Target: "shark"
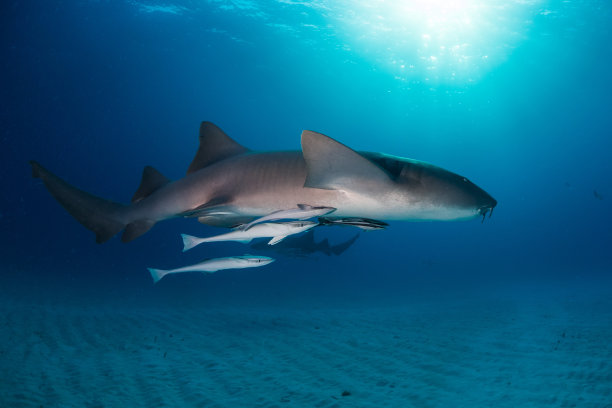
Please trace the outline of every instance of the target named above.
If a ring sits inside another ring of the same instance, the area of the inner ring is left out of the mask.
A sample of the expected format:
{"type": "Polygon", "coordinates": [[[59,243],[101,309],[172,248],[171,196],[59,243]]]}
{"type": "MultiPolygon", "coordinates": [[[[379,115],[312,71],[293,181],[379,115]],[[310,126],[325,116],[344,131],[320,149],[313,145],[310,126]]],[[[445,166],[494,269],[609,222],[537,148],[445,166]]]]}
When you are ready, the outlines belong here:
{"type": "Polygon", "coordinates": [[[199,134],[199,147],[185,177],[172,181],[151,166],[144,167],[140,185],[128,204],[119,203],[99,197],[73,186],[35,161],[31,161],[33,177],[39,178],[50,193],[75,219],[96,235],[96,242],[104,243],[122,231],[121,241],[129,242],[148,232],[157,222],[178,217],[192,217],[207,225],[232,228],[283,209],[295,208],[302,204],[318,207],[336,208],[333,215],[340,218],[368,218],[377,220],[436,221],[465,220],[490,215],[498,201],[465,177],[426,162],[376,152],[356,151],[326,135],[305,129],[301,135],[301,151],[254,151],[238,143],[212,122],[201,122],[199,134]]]}

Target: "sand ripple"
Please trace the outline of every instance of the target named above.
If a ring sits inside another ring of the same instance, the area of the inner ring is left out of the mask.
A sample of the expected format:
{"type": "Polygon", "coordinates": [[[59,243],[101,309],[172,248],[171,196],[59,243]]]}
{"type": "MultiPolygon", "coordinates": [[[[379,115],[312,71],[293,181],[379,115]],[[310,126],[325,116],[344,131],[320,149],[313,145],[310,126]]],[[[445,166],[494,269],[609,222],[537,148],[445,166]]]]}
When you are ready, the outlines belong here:
{"type": "Polygon", "coordinates": [[[499,304],[495,307],[470,304],[446,308],[423,305],[402,309],[320,309],[316,310],[240,309],[211,310],[122,308],[79,309],[66,307],[12,306],[1,318],[0,345],[0,406],[62,407],[167,406],[212,407],[394,407],[555,406],[610,407],[612,383],[612,325],[609,317],[585,322],[583,314],[558,306],[499,304]]]}

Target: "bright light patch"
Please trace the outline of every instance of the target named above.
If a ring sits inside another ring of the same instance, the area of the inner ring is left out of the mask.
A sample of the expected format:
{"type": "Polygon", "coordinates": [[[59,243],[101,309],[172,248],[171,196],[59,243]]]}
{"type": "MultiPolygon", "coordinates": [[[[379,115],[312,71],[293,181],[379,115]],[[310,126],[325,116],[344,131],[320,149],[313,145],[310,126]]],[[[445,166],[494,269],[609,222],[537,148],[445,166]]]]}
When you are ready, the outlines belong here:
{"type": "Polygon", "coordinates": [[[148,4],[136,1],[130,1],[130,3],[139,7],[142,12],[149,13],[162,13],[173,14],[178,15],[183,13],[186,9],[181,6],[170,4],[148,4]]]}
{"type": "MultiPolygon", "coordinates": [[[[231,13],[259,22],[293,38],[300,38],[312,45],[333,44],[334,49],[357,55],[370,62],[373,70],[384,71],[406,84],[424,83],[433,89],[436,84],[462,86],[479,80],[489,71],[503,63],[520,43],[528,37],[534,17],[555,14],[547,8],[551,0],[260,0],[203,0],[206,4],[224,12],[231,13]]],[[[182,14],[199,11],[199,0],[126,0],[146,13],[182,14]]],[[[242,24],[226,28],[220,27],[218,32],[223,32],[239,42],[240,32],[232,31],[242,24]]],[[[352,60],[352,54],[346,60],[352,60]]]]}
{"type": "Polygon", "coordinates": [[[352,49],[374,59],[378,65],[391,71],[398,79],[409,82],[424,82],[448,84],[462,84],[476,81],[492,68],[503,62],[512,50],[526,36],[533,16],[542,11],[537,7],[545,0],[371,0],[347,1],[343,5],[343,12],[340,18],[341,28],[339,35],[350,44],[352,49]]]}

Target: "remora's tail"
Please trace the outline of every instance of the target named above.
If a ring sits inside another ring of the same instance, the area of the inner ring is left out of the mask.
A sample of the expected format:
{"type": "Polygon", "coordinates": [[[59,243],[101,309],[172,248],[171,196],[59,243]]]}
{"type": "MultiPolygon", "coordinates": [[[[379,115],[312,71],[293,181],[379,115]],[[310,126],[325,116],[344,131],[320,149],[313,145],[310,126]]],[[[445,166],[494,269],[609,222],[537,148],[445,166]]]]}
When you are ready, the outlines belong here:
{"type": "Polygon", "coordinates": [[[154,282],[155,283],[162,279],[165,275],[169,273],[169,271],[165,270],[151,268],[147,268],[149,271],[151,275],[154,282]]]}
{"type": "Polygon", "coordinates": [[[48,190],[57,201],[77,220],[85,227],[93,231],[96,235],[96,242],[102,243],[108,240],[122,230],[126,225],[120,220],[120,214],[125,210],[126,206],[107,200],[98,197],[83,191],[69,184],[60,178],[56,176],[35,161],[31,161],[33,177],[40,178],[43,182],[48,190]]]}
{"type": "Polygon", "coordinates": [[[185,252],[202,243],[202,239],[197,237],[185,234],[181,234],[181,236],[183,241],[184,249],[183,247],[183,252],[185,252]]]}

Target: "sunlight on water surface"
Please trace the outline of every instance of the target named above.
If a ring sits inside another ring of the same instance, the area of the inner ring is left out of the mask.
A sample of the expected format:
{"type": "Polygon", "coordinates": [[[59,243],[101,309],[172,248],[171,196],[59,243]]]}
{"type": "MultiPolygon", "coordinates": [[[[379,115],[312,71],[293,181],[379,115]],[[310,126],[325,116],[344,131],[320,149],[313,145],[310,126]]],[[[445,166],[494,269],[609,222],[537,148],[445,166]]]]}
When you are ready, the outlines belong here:
{"type": "Polygon", "coordinates": [[[344,2],[345,12],[341,18],[343,38],[356,52],[367,55],[382,69],[388,70],[399,80],[413,82],[427,82],[435,84],[462,84],[476,81],[493,68],[504,62],[519,43],[527,37],[534,15],[547,12],[543,9],[543,1],[535,0],[486,1],[476,0],[421,0],[401,1],[370,0],[357,2],[344,2]]]}
{"type": "Polygon", "coordinates": [[[550,15],[550,0],[317,0],[310,1],[292,0],[233,0],[181,1],[169,2],[128,0],[145,13],[159,12],[177,15],[182,14],[205,21],[209,32],[225,34],[237,41],[258,46],[260,36],[246,30],[246,34],[235,31],[236,27],[225,27],[221,16],[230,14],[244,22],[243,27],[253,29],[257,27],[275,31],[285,39],[298,39],[316,49],[323,47],[344,52],[351,56],[369,61],[373,70],[384,71],[403,83],[460,86],[475,82],[508,59],[516,48],[529,37],[535,17],[550,15]],[[210,21],[210,8],[215,10],[210,21]],[[215,20],[214,27],[208,26],[215,20]]]}

